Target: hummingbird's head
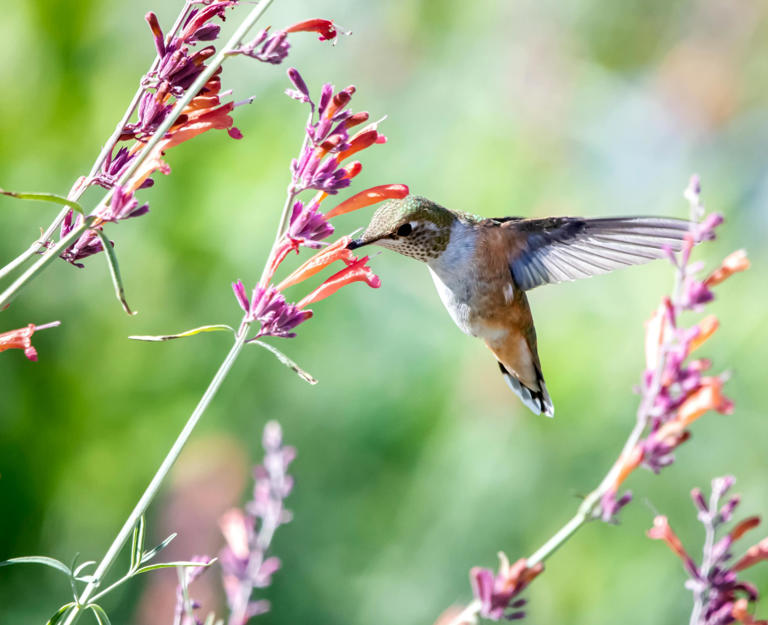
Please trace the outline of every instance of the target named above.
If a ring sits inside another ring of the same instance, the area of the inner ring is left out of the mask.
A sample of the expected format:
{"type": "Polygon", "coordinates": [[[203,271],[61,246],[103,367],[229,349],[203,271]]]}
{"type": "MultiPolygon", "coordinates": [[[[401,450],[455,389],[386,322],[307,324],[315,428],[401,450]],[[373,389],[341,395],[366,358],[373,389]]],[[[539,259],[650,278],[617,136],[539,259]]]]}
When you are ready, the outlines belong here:
{"type": "Polygon", "coordinates": [[[456,218],[449,210],[436,204],[421,196],[410,195],[403,199],[386,201],[374,214],[367,228],[360,237],[350,242],[348,249],[354,249],[370,244],[375,244],[395,251],[401,254],[426,262],[440,256],[448,244],[452,225],[456,218]]]}

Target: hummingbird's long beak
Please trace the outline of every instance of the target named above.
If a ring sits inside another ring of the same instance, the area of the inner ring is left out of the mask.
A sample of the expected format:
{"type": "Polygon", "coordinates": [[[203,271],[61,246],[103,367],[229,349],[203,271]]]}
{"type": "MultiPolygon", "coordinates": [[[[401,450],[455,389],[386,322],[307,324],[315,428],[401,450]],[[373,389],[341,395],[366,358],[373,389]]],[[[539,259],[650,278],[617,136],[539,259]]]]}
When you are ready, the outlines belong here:
{"type": "Polygon", "coordinates": [[[352,250],[359,248],[367,244],[363,239],[353,239],[348,243],[347,248],[347,249],[352,250]]]}

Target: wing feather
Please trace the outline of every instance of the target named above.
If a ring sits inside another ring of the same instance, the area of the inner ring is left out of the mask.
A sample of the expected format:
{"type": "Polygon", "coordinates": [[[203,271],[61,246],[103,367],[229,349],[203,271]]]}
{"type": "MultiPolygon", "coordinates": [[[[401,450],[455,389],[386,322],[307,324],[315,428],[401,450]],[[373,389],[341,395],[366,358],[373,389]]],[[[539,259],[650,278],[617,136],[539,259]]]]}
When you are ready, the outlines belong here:
{"type": "Polygon", "coordinates": [[[690,222],[672,218],[650,217],[627,217],[590,219],[563,217],[557,218],[516,220],[508,221],[496,220],[496,226],[509,233],[511,253],[509,263],[515,281],[520,288],[527,290],[543,284],[573,280],[609,272],[617,268],[645,263],[665,256],[665,249],[680,251],[686,234],[690,232],[690,222]]]}

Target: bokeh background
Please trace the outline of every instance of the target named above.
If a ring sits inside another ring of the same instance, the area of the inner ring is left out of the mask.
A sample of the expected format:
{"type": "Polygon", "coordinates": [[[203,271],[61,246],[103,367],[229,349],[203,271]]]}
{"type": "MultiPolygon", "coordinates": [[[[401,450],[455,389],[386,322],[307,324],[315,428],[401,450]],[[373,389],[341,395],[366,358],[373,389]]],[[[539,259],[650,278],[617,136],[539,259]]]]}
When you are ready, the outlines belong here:
{"type": "MultiPolygon", "coordinates": [[[[354,107],[389,116],[383,128],[390,142],[367,152],[356,188],[395,181],[450,207],[488,215],[687,214],[682,191],[693,171],[703,176],[705,204],[727,216],[720,239],[699,252],[710,266],[735,247],[747,248],[754,268],[718,288],[721,329],[704,350],[717,366],[734,371],[727,388],[737,407],[734,416],[707,415],[661,477],[639,472],[629,483],[637,498],[617,526],[589,525],[550,561],[547,573],[529,589],[530,623],[686,623],[690,602],[679,563],[663,546],[644,537],[656,510],[665,513],[693,551],[703,539],[687,494],[725,472],[737,475],[745,513],[768,513],[766,433],[766,203],[768,199],[768,4],[709,0],[455,2],[447,0],[364,2],[277,1],[265,22],[279,26],[322,14],[355,32],[333,47],[296,35],[290,59],[316,92],[323,81],[358,85],[354,107]]],[[[285,565],[264,595],[275,607],[258,621],[267,624],[431,623],[446,606],[470,599],[467,571],[471,565],[493,565],[500,548],[515,558],[532,552],[565,521],[610,465],[633,422],[642,358],[643,322],[672,281],[664,262],[531,293],[544,369],[558,412],[554,420],[533,417],[508,390],[483,345],[460,334],[444,312],[424,267],[384,252],[373,261],[384,283],[378,292],[356,285],[315,307],[316,317],[279,346],[322,380],[309,388],[262,350],[247,351],[230,376],[148,516],[153,539],[179,529],[170,557],[216,552],[221,545],[215,519],[224,509],[245,499],[265,420],[280,419],[288,442],[298,446],[295,490],[288,503],[296,518],[276,536],[275,550],[285,565]]],[[[236,112],[245,141],[210,132],[170,153],[171,174],[141,196],[152,204],[149,215],[113,228],[130,302],[140,314],[129,319],[116,304],[103,259],[94,256],[81,271],[59,262],[3,313],[1,330],[59,319],[64,325],[35,336],[41,362],[31,364],[17,350],[0,355],[0,558],[31,554],[98,560],[145,485],[228,348],[226,335],[208,335],[168,344],[131,343],[129,334],[162,333],[240,318],[228,283],[257,279],[282,205],[288,162],[300,145],[306,110],[283,95],[286,69],[236,59],[225,66],[224,82],[239,98],[256,95],[255,103],[236,112]]],[[[0,185],[64,193],[92,162],[155,53],[143,15],[153,8],[167,28],[181,1],[31,0],[4,4],[0,24],[0,185]]],[[[0,623],[41,623],[70,596],[66,579],[32,566],[0,569],[0,623]]],[[[114,623],[170,624],[174,572],[164,572],[127,586],[105,601],[114,623]]],[[[4,262],[23,250],[57,209],[3,199],[0,256],[4,262]]],[[[209,608],[218,606],[217,571],[199,592],[209,608]]],[[[364,225],[370,209],[337,220],[342,232],[364,225]]],[[[768,565],[748,576],[768,593],[768,565]]]]}

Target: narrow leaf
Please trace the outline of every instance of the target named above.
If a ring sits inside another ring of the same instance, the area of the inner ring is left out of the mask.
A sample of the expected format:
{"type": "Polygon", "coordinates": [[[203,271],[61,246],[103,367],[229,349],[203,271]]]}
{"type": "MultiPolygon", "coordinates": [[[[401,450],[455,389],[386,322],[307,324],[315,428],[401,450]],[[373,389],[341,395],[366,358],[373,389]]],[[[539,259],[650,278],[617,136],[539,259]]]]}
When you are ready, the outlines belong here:
{"type": "Polygon", "coordinates": [[[139,335],[129,336],[129,339],[153,342],[161,342],[195,335],[201,333],[207,332],[226,331],[234,332],[233,328],[225,324],[215,324],[211,325],[205,325],[176,334],[166,335],[139,335]]]}
{"type": "Polygon", "coordinates": [[[161,551],[165,548],[174,540],[178,533],[172,533],[158,545],[152,549],[145,551],[141,557],[140,563],[145,563],[153,558],[161,551]]]}
{"type": "Polygon", "coordinates": [[[96,604],[90,604],[86,607],[92,610],[97,621],[99,625],[111,625],[110,621],[104,609],[100,606],[96,604]]]}
{"type": "Polygon", "coordinates": [[[136,575],[151,571],[165,568],[182,567],[207,567],[214,563],[217,560],[214,558],[209,562],[177,561],[173,562],[159,563],[142,567],[135,572],[136,575]]]}
{"type": "Polygon", "coordinates": [[[60,622],[63,617],[65,616],[69,609],[75,606],[77,602],[70,602],[60,607],[54,615],[48,620],[46,625],[55,625],[60,622]]]}
{"type": "Polygon", "coordinates": [[[115,251],[113,246],[102,230],[98,229],[94,230],[100,238],[107,260],[110,273],[115,290],[116,297],[123,307],[126,313],[130,315],[134,315],[129,306],[126,300],[122,279],[115,251]]]}
{"type": "Polygon", "coordinates": [[[56,194],[46,193],[15,192],[5,190],[0,187],[0,194],[19,199],[26,200],[34,200],[48,202],[68,206],[73,210],[81,214],[84,214],[84,210],[80,204],[65,197],[56,194]]]}
{"type": "Polygon", "coordinates": [[[15,564],[19,564],[28,563],[45,565],[56,569],[63,572],[68,576],[72,576],[72,572],[70,568],[62,562],[53,558],[42,556],[29,556],[14,558],[0,562],[0,567],[15,564]]]}
{"type": "Polygon", "coordinates": [[[129,571],[134,571],[139,567],[144,547],[145,523],[144,515],[142,515],[134,528],[132,536],[132,540],[130,554],[131,558],[129,571]]]}
{"type": "Polygon", "coordinates": [[[81,564],[74,569],[72,574],[76,579],[80,579],[78,577],[83,571],[87,567],[96,564],[96,561],[88,561],[81,564]]]}
{"type": "Polygon", "coordinates": [[[299,365],[272,345],[263,342],[259,340],[248,341],[253,344],[257,344],[273,353],[281,363],[292,370],[302,379],[312,385],[317,384],[318,380],[316,379],[310,374],[299,367],[299,365]]]}

